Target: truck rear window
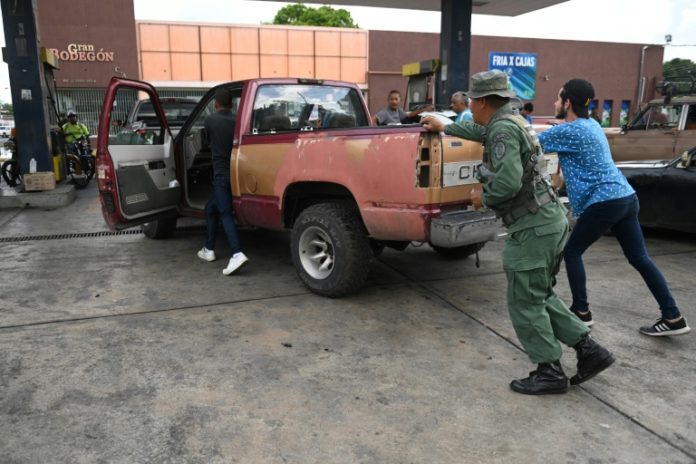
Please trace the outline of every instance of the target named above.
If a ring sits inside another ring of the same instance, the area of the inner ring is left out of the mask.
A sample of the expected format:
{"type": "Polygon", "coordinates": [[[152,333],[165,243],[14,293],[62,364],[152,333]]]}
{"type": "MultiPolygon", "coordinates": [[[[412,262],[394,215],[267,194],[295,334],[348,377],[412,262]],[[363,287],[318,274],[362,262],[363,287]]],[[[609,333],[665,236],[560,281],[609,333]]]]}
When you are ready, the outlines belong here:
{"type": "Polygon", "coordinates": [[[321,129],[364,127],[369,125],[362,105],[362,100],[356,89],[348,87],[300,84],[270,84],[259,87],[254,104],[252,120],[252,133],[262,133],[321,129]]]}

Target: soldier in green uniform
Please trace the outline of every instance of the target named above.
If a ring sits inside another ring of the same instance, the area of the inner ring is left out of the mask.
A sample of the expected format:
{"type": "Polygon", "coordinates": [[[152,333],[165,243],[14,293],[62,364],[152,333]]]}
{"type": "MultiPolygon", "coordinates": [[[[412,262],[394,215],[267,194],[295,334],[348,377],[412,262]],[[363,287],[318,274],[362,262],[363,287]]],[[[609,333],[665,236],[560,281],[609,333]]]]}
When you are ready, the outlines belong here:
{"type": "Polygon", "coordinates": [[[512,381],[510,385],[515,392],[534,395],[567,392],[568,380],[559,361],[562,355],[561,342],[574,348],[577,353],[577,373],[569,381],[573,385],[586,381],[614,363],[613,355],[589,336],[589,330],[554,293],[553,286],[568,233],[568,225],[565,209],[558,200],[543,167],[543,154],[535,133],[522,117],[514,115],[509,100],[515,93],[509,89],[507,74],[495,70],[475,74],[472,78],[471,92],[467,92],[474,120],[445,125],[437,118],[427,117],[421,121],[426,131],[446,133],[482,143],[484,147],[483,164],[479,171],[479,180],[483,185],[482,198],[475,197],[473,201],[493,209],[509,230],[503,254],[503,265],[508,282],[507,299],[509,312],[514,329],[530,360],[539,366],[528,377],[512,381]]]}

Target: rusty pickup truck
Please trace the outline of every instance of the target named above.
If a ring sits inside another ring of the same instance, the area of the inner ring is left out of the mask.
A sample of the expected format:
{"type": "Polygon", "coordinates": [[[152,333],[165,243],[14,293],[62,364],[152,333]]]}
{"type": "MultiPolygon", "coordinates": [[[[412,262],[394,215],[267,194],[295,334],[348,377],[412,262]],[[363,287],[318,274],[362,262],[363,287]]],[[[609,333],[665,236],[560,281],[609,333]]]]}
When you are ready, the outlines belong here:
{"type": "Polygon", "coordinates": [[[364,284],[372,258],[386,246],[402,249],[412,242],[426,242],[444,256],[464,257],[477,252],[486,242],[495,239],[500,226],[492,212],[472,210],[470,196],[482,155],[481,144],[424,132],[419,125],[372,127],[368,110],[359,87],[346,82],[299,79],[254,79],[223,84],[210,90],[197,105],[174,138],[154,88],[146,82],[113,78],[108,85],[100,117],[97,162],[98,187],[104,219],[113,230],[140,225],[149,238],[171,237],[179,216],[204,217],[204,207],[211,194],[211,156],[203,119],[213,111],[214,92],[221,86],[232,92],[236,118],[231,163],[231,182],[236,220],[240,227],[291,231],[291,257],[301,279],[313,292],[332,297],[353,293],[364,284]],[[121,126],[111,121],[119,102],[151,98],[157,119],[121,126]]]}
{"type": "Polygon", "coordinates": [[[696,145],[696,95],[651,100],[645,108],[628,124],[621,128],[606,128],[605,132],[609,141],[614,161],[652,160],[670,160],[680,155],[685,151],[696,145]]]}

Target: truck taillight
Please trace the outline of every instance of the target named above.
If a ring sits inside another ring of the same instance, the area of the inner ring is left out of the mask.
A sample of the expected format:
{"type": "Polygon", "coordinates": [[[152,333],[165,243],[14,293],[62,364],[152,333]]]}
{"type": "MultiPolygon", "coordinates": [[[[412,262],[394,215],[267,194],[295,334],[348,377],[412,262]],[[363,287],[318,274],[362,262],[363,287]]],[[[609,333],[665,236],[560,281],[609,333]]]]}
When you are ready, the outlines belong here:
{"type": "Polygon", "coordinates": [[[110,192],[114,189],[114,170],[113,163],[109,155],[99,153],[96,160],[96,170],[98,189],[103,192],[105,191],[110,192]]]}

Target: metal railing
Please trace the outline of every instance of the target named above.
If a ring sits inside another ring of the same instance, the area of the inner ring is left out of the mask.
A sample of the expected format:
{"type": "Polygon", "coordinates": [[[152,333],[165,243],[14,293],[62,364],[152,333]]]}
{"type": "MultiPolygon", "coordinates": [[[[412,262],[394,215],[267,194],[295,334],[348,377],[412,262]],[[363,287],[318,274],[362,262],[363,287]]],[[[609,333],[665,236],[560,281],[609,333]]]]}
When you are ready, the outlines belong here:
{"type": "MultiPolygon", "coordinates": [[[[93,88],[62,88],[57,90],[57,99],[58,111],[62,118],[69,111],[74,111],[78,116],[80,121],[87,126],[91,134],[96,134],[99,116],[104,99],[105,89],[93,88]]],[[[112,119],[120,119],[125,121],[129,112],[136,100],[135,93],[125,92],[118,94],[115,104],[115,108],[112,112],[112,119]]],[[[207,92],[208,88],[162,88],[157,90],[159,96],[163,98],[172,97],[182,97],[199,99],[207,92]]]]}

